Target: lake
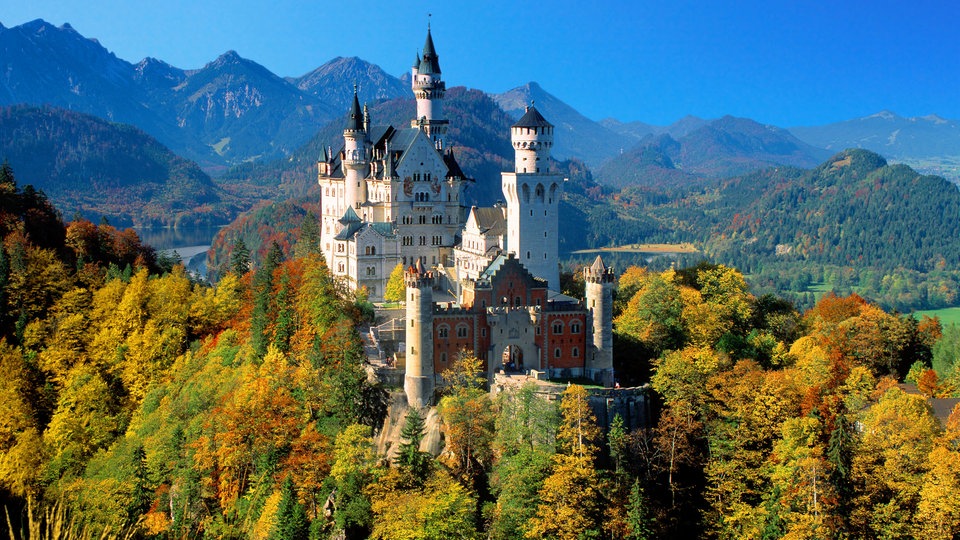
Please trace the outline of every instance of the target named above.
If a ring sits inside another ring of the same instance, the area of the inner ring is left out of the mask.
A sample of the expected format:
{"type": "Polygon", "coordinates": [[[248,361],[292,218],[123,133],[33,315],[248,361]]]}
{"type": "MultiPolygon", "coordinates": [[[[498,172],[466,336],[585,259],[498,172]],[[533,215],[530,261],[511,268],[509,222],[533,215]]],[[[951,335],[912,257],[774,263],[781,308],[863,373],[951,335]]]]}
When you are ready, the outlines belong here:
{"type": "Polygon", "coordinates": [[[142,242],[150,245],[159,252],[171,253],[176,252],[182,260],[187,270],[202,277],[206,277],[206,255],[214,238],[222,227],[216,226],[207,227],[179,228],[161,228],[135,229],[142,242]]]}

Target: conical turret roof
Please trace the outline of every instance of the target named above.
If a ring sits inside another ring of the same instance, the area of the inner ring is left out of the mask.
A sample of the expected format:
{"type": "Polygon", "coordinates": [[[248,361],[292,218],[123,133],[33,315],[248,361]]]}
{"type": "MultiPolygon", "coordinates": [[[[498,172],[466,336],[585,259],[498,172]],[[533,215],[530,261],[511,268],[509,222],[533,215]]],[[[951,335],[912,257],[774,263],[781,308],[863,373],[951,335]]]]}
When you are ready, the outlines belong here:
{"type": "Polygon", "coordinates": [[[438,55],[436,54],[429,26],[425,44],[423,50],[423,56],[419,66],[419,74],[441,74],[441,70],[439,64],[438,55]]]}
{"type": "Polygon", "coordinates": [[[347,122],[344,130],[352,130],[359,131],[363,130],[363,114],[359,102],[356,85],[354,91],[353,101],[347,122]]]}
{"type": "Polygon", "coordinates": [[[601,274],[607,272],[607,267],[604,263],[600,255],[598,255],[591,267],[591,271],[596,274],[601,274]]]}
{"type": "Polygon", "coordinates": [[[546,120],[533,105],[526,108],[526,113],[511,127],[553,127],[553,125],[546,120]]]}

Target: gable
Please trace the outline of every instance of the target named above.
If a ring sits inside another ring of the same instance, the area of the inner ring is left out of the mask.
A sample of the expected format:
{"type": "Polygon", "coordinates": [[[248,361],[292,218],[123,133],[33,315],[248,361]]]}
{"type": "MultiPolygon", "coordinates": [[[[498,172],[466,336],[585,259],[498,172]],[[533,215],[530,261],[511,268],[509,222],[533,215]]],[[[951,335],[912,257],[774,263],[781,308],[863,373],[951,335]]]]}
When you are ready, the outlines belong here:
{"type": "Polygon", "coordinates": [[[436,149],[431,141],[421,132],[417,131],[416,136],[412,138],[411,142],[403,152],[396,166],[397,173],[400,178],[413,177],[414,173],[429,173],[438,180],[444,180],[447,172],[447,168],[441,155],[436,149]]]}

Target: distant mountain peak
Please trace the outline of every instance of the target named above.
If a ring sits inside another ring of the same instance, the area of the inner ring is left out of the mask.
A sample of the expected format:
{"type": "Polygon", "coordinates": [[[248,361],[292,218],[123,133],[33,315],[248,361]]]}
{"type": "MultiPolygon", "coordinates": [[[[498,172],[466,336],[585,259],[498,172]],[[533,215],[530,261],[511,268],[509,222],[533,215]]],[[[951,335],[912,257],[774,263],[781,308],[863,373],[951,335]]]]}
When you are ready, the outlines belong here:
{"type": "Polygon", "coordinates": [[[922,119],[931,122],[935,124],[945,124],[950,122],[936,114],[931,114],[925,116],[919,117],[922,119]]]}
{"type": "Polygon", "coordinates": [[[872,115],[865,117],[869,119],[876,118],[886,120],[894,120],[898,118],[898,115],[891,111],[884,109],[879,112],[872,115]]]}
{"type": "Polygon", "coordinates": [[[218,64],[239,63],[245,60],[234,50],[228,50],[219,56],[212,64],[218,64]]]}

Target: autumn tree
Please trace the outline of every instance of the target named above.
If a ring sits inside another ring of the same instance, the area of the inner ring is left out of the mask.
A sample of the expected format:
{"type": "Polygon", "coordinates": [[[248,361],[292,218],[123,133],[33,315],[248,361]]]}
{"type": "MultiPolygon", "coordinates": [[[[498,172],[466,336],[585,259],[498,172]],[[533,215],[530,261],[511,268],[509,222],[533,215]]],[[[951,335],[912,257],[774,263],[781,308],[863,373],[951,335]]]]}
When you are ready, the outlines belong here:
{"type": "Polygon", "coordinates": [[[851,479],[854,486],[853,508],[850,517],[851,533],[861,537],[906,537],[911,534],[920,491],[935,436],[939,434],[940,428],[923,396],[907,394],[896,388],[891,388],[884,393],[875,404],[861,413],[859,420],[862,427],[861,442],[851,464],[851,479]]]}
{"type": "Polygon", "coordinates": [[[391,272],[386,285],[384,293],[384,300],[387,302],[400,302],[404,300],[406,291],[404,277],[404,269],[402,264],[398,263],[391,272]]]}
{"type": "Polygon", "coordinates": [[[348,427],[337,436],[334,453],[334,461],[330,474],[335,484],[335,491],[332,495],[335,502],[334,520],[338,528],[344,530],[349,538],[362,536],[368,533],[373,521],[370,498],[366,491],[368,486],[378,478],[377,459],[370,428],[359,424],[355,424],[348,427]]]}
{"type": "Polygon", "coordinates": [[[524,536],[529,521],[537,512],[540,490],[544,480],[550,473],[558,420],[558,411],[556,405],[538,395],[536,383],[530,382],[515,391],[500,393],[497,398],[498,409],[494,441],[495,462],[490,477],[491,490],[496,497],[490,528],[491,537],[507,540],[524,536]]]}
{"type": "Polygon", "coordinates": [[[589,404],[586,390],[580,385],[571,385],[563,394],[561,402],[561,420],[557,436],[559,453],[554,456],[552,473],[545,480],[539,494],[540,500],[538,513],[529,520],[526,536],[532,538],[576,539],[591,535],[599,535],[601,529],[603,493],[602,483],[594,466],[594,459],[597,455],[600,432],[589,404]]]}

